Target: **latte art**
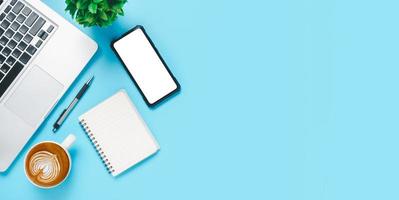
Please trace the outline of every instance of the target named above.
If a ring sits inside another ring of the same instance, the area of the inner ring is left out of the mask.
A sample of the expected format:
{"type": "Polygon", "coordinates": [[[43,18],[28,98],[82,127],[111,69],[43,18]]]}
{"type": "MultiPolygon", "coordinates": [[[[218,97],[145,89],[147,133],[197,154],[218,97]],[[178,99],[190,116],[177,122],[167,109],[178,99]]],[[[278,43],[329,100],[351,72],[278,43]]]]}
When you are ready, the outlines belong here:
{"type": "Polygon", "coordinates": [[[37,181],[44,183],[50,183],[56,180],[60,174],[61,172],[61,166],[56,154],[53,154],[47,151],[39,151],[37,152],[31,156],[31,158],[29,162],[29,169],[31,174],[35,177],[36,177],[37,181]]]}
{"type": "Polygon", "coordinates": [[[56,186],[65,180],[69,173],[70,167],[70,159],[67,151],[60,145],[56,143],[50,142],[43,142],[36,145],[30,150],[26,156],[25,161],[25,171],[27,176],[31,182],[40,187],[48,188],[56,186]]]}

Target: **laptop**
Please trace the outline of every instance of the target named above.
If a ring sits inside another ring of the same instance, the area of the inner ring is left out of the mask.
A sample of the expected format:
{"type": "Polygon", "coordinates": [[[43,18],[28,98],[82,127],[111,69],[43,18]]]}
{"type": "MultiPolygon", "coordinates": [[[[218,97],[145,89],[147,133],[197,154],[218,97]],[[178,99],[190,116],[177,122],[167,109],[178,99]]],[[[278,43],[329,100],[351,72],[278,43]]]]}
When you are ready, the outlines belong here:
{"type": "Polygon", "coordinates": [[[63,95],[97,50],[97,45],[94,41],[84,34],[39,0],[0,0],[0,172],[6,171],[27,142],[49,113],[57,102],[63,95]]]}

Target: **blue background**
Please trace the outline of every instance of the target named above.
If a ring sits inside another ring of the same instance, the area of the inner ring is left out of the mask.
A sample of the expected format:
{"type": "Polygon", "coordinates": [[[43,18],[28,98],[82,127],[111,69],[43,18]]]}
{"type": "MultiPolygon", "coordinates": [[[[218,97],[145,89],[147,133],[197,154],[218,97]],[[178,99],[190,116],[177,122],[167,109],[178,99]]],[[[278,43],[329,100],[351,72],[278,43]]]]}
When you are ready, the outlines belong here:
{"type": "MultiPolygon", "coordinates": [[[[257,0],[239,1],[216,0],[130,0],[125,8],[126,15],[107,28],[80,28],[99,43],[99,51],[43,125],[24,149],[8,172],[0,175],[0,199],[261,199],[302,199],[306,200],[333,199],[398,199],[399,169],[398,155],[399,129],[397,121],[399,112],[398,71],[399,29],[397,25],[399,2],[392,0],[369,1],[359,0],[283,0],[279,1],[257,0]],[[161,145],[161,152],[119,177],[114,178],[107,173],[77,121],[79,115],[122,88],[126,89],[161,145]],[[182,86],[181,92],[155,109],[149,109],[110,48],[110,42],[137,24],[144,26],[182,86]],[[43,140],[61,141],[70,133],[75,133],[78,139],[72,148],[73,166],[69,179],[59,187],[51,190],[36,189],[23,175],[23,158],[28,148],[43,140]],[[91,88],[57,134],[51,133],[51,125],[84,83],[93,74],[96,78],[91,88]]],[[[48,5],[76,25],[64,11],[65,5],[62,0],[44,0],[48,5]]]]}

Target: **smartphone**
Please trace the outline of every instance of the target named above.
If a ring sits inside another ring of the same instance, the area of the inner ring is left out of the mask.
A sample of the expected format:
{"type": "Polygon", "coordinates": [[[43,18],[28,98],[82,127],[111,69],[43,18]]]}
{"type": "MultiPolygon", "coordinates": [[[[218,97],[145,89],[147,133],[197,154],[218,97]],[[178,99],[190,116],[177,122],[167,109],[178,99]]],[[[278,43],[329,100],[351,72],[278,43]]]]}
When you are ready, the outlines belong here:
{"type": "Polygon", "coordinates": [[[151,107],[162,101],[175,92],[181,89],[179,84],[164,61],[143,27],[139,25],[112,42],[111,46],[127,71],[135,84],[137,86],[147,105],[151,107]]]}

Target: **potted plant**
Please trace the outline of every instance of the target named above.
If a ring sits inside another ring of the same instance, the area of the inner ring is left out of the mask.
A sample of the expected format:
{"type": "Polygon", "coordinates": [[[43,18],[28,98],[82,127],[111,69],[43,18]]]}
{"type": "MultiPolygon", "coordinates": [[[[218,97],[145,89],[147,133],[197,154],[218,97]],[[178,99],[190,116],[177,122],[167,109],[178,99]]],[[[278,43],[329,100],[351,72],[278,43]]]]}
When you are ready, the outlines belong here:
{"type": "Polygon", "coordinates": [[[85,27],[96,26],[105,27],[110,25],[116,20],[118,16],[123,16],[124,14],[123,7],[128,0],[65,0],[67,6],[65,10],[69,12],[71,15],[77,22],[85,27]]]}

